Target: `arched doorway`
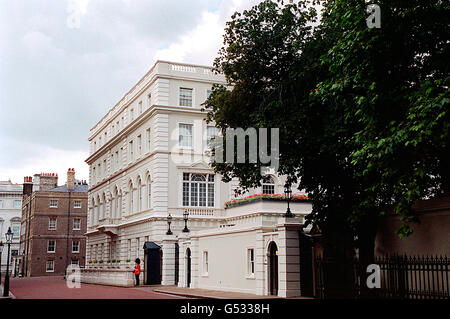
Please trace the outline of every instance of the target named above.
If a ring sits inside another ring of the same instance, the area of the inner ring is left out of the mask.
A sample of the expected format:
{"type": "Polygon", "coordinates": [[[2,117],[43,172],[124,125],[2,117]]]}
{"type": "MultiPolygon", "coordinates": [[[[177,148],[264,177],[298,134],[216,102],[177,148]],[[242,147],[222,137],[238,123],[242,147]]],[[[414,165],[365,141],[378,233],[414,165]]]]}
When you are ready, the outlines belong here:
{"type": "Polygon", "coordinates": [[[277,296],[278,294],[278,249],[276,243],[272,241],[269,245],[268,252],[269,263],[268,263],[269,285],[269,294],[272,295],[277,296]]]}
{"type": "Polygon", "coordinates": [[[190,248],[187,248],[186,253],[186,287],[190,287],[191,281],[191,252],[190,248]]]}

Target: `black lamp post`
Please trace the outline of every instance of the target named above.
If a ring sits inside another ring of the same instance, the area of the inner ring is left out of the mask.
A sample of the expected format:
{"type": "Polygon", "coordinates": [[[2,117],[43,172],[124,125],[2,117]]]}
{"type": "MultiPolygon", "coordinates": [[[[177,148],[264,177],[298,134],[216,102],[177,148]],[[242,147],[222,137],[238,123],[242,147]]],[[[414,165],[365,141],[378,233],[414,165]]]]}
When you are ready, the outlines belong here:
{"type": "Polygon", "coordinates": [[[0,285],[1,283],[1,263],[2,253],[4,245],[3,242],[0,241],[0,285]]]}
{"type": "Polygon", "coordinates": [[[172,217],[169,212],[167,219],[168,227],[168,232],[167,230],[166,235],[171,235],[173,234],[170,228],[170,226],[172,221],[172,217]]]}
{"type": "Polygon", "coordinates": [[[286,184],[284,188],[285,197],[287,201],[287,206],[288,204],[287,210],[284,216],[284,217],[289,218],[295,217],[295,216],[290,210],[289,204],[292,197],[292,192],[291,188],[289,184],[286,184]]]}
{"type": "Polygon", "coordinates": [[[10,227],[9,226],[8,231],[5,235],[7,244],[8,246],[7,263],[7,267],[5,277],[4,290],[3,295],[4,297],[8,297],[9,295],[9,263],[10,251],[10,247],[12,240],[13,234],[10,227]]]}
{"type": "Polygon", "coordinates": [[[187,226],[187,223],[189,214],[187,210],[185,210],[185,212],[183,214],[184,219],[185,223],[185,228],[184,226],[183,232],[190,232],[190,231],[187,226]]]}

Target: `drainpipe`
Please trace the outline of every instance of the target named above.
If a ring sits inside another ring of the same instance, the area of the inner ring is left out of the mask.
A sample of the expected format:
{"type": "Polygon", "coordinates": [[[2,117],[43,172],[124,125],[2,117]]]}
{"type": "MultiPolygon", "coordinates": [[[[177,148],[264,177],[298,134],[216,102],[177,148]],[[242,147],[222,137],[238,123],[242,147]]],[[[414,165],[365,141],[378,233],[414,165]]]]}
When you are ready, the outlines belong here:
{"type": "Polygon", "coordinates": [[[66,279],[66,275],[68,264],[69,246],[69,241],[70,223],[70,215],[71,197],[71,191],[69,188],[69,196],[68,211],[67,228],[67,232],[66,251],[66,255],[65,272],[64,279],[66,279]]]}

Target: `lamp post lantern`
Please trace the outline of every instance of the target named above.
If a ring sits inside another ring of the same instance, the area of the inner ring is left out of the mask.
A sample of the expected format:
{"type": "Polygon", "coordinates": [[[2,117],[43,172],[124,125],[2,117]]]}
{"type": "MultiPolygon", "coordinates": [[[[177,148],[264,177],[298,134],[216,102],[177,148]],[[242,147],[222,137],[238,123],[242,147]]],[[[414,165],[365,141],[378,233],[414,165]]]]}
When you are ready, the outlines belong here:
{"type": "Polygon", "coordinates": [[[184,226],[183,232],[190,232],[190,231],[187,226],[187,222],[188,220],[189,214],[187,210],[185,210],[185,212],[183,214],[184,219],[185,223],[185,228],[184,226]]]}
{"type": "Polygon", "coordinates": [[[5,276],[4,289],[3,295],[4,297],[8,297],[9,295],[9,265],[10,251],[10,247],[12,240],[13,234],[10,227],[9,226],[8,231],[5,235],[7,244],[8,245],[7,262],[7,267],[5,276]]]}
{"type": "Polygon", "coordinates": [[[170,212],[167,217],[168,228],[168,232],[167,230],[166,235],[171,235],[173,234],[170,227],[172,220],[172,215],[171,217],[170,212]]]}
{"type": "Polygon", "coordinates": [[[284,217],[289,218],[295,217],[295,215],[291,212],[289,204],[292,197],[292,192],[290,184],[286,184],[284,188],[285,197],[287,202],[287,210],[284,216],[284,217]]]}

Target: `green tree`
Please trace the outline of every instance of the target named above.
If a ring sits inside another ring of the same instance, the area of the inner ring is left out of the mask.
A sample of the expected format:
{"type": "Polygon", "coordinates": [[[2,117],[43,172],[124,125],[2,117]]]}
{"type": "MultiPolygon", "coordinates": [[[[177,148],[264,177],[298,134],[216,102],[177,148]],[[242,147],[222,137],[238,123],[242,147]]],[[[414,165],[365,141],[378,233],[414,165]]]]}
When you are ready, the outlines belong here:
{"type": "MultiPolygon", "coordinates": [[[[448,59],[449,33],[446,15],[450,6],[447,1],[391,0],[378,0],[382,14],[381,28],[369,29],[366,23],[366,3],[362,0],[341,0],[324,2],[320,23],[315,10],[316,0],[292,4],[266,0],[249,10],[234,14],[225,31],[224,44],[215,63],[216,68],[223,71],[232,89],[216,86],[206,105],[211,109],[207,117],[225,132],[225,128],[271,127],[280,129],[280,166],[278,172],[305,189],[312,201],[313,210],[307,219],[322,228],[325,239],[325,256],[339,261],[336,277],[343,280],[330,283],[336,290],[346,284],[350,275],[343,257],[350,257],[354,246],[358,248],[363,263],[370,263],[374,254],[374,242],[378,217],[389,207],[393,207],[404,223],[398,233],[403,236],[411,233],[410,222],[418,220],[410,208],[415,200],[449,193],[449,166],[448,59]]],[[[260,164],[213,163],[215,170],[223,175],[226,181],[237,176],[243,189],[261,185],[260,164]]]]}

